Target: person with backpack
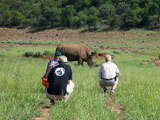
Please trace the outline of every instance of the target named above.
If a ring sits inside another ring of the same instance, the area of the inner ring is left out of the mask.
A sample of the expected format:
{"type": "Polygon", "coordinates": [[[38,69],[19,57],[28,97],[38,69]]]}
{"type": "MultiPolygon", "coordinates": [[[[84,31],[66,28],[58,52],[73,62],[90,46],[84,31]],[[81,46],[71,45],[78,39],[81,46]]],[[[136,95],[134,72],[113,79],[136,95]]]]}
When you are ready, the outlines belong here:
{"type": "Polygon", "coordinates": [[[59,59],[59,55],[60,57],[62,55],[60,51],[56,51],[53,59],[50,59],[50,61],[48,63],[46,71],[43,77],[42,78],[42,79],[45,78],[47,79],[51,68],[53,68],[53,67],[58,65],[59,63],[58,64],[59,59]]]}
{"type": "Polygon", "coordinates": [[[120,76],[120,72],[116,64],[111,62],[112,59],[110,55],[106,55],[105,58],[105,63],[102,64],[99,71],[99,78],[101,79],[99,83],[100,83],[100,87],[103,88],[105,94],[107,90],[106,86],[107,87],[108,86],[111,86],[111,92],[114,93],[114,91],[118,84],[118,77],[120,76]]]}
{"type": "Polygon", "coordinates": [[[51,69],[49,73],[48,79],[47,84],[48,82],[48,86],[46,90],[46,94],[47,98],[51,101],[52,104],[55,104],[55,100],[63,99],[64,97],[64,101],[67,102],[72,92],[73,92],[74,84],[72,81],[72,70],[70,66],[69,64],[68,66],[67,57],[65,56],[60,56],[59,59],[59,65],[56,66],[52,68],[51,69]]]}

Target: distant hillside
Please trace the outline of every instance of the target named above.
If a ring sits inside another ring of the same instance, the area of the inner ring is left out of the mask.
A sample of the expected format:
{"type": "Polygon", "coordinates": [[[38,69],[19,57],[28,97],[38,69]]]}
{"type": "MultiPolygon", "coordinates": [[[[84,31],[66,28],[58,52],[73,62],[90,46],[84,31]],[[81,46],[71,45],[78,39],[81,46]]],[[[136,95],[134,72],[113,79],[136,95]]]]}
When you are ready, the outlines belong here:
{"type": "Polygon", "coordinates": [[[49,28],[55,28],[59,27],[66,28],[86,28],[86,30],[95,31],[103,31],[117,29],[143,28],[150,29],[155,29],[160,28],[160,0],[104,0],[0,0],[0,26],[10,27],[15,26],[28,27],[26,26],[40,27],[44,29],[49,28]]]}

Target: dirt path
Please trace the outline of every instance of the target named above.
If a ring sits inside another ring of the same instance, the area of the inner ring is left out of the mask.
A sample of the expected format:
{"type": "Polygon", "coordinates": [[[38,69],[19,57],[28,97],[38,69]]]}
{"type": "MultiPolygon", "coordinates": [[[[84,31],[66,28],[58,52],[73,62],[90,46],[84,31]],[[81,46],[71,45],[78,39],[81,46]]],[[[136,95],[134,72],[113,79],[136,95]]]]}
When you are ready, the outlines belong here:
{"type": "Polygon", "coordinates": [[[42,117],[37,117],[31,119],[33,120],[47,120],[47,119],[49,116],[50,109],[50,105],[48,104],[47,103],[44,107],[43,109],[42,107],[42,117]]]}
{"type": "Polygon", "coordinates": [[[110,104],[109,103],[109,108],[114,111],[118,114],[118,116],[116,120],[126,120],[126,119],[123,113],[124,112],[124,108],[120,105],[115,103],[114,100],[115,102],[115,97],[113,96],[109,96],[108,100],[110,104]]]}

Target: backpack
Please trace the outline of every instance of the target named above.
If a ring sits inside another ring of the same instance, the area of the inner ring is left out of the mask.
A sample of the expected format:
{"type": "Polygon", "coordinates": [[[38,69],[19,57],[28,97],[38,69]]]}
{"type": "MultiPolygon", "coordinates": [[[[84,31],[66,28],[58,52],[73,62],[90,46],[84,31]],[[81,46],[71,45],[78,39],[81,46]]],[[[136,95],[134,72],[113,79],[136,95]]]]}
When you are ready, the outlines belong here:
{"type": "Polygon", "coordinates": [[[45,88],[49,87],[48,86],[47,81],[49,80],[46,78],[42,78],[42,83],[45,88]]]}

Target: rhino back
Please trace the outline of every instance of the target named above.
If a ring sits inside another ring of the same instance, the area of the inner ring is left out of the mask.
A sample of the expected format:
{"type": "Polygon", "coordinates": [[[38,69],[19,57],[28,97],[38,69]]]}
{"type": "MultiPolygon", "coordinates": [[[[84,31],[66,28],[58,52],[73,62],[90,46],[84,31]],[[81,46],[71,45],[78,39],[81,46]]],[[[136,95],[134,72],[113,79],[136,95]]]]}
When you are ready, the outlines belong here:
{"type": "Polygon", "coordinates": [[[67,60],[73,61],[78,59],[79,57],[85,60],[86,60],[88,55],[91,55],[90,49],[87,47],[83,45],[79,45],[67,44],[61,44],[63,45],[59,45],[56,50],[57,50],[61,51],[63,55],[64,55],[69,59],[67,60]]]}

